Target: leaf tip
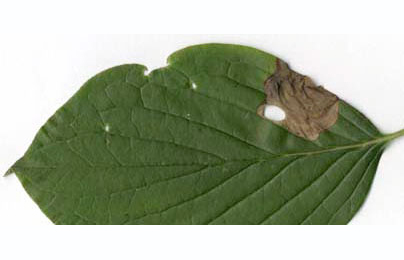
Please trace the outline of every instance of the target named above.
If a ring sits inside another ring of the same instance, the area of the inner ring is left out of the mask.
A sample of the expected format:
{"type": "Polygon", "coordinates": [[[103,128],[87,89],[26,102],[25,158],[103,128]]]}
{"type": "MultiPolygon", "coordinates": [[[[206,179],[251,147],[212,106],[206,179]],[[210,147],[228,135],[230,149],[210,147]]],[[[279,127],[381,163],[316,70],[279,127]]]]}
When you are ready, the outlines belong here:
{"type": "Polygon", "coordinates": [[[12,167],[10,168],[9,168],[3,176],[4,177],[6,177],[14,173],[15,173],[14,168],[12,167]]]}

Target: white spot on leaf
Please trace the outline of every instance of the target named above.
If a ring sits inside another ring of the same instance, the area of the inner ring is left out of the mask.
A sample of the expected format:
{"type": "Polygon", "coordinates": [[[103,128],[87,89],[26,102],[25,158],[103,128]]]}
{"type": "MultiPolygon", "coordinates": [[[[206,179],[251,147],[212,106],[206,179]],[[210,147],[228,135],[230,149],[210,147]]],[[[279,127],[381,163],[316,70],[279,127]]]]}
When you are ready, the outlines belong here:
{"type": "Polygon", "coordinates": [[[265,111],[264,113],[265,117],[271,120],[276,121],[281,121],[285,119],[285,112],[280,108],[276,106],[270,105],[266,105],[265,107],[265,111]]]}

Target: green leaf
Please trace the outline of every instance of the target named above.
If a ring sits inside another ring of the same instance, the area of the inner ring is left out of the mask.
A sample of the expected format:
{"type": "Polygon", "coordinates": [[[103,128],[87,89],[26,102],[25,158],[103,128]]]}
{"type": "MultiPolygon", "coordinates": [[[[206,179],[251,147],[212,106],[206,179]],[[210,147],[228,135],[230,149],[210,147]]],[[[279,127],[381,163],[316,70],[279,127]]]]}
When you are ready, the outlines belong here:
{"type": "Polygon", "coordinates": [[[66,104],[57,111],[39,131],[27,152],[8,172],[15,172],[26,190],[44,213],[56,224],[347,224],[362,206],[369,190],[386,143],[403,134],[382,135],[368,119],[347,103],[340,101],[336,123],[323,131],[314,141],[295,135],[282,126],[258,115],[257,108],[267,99],[263,83],[275,73],[277,60],[274,56],[252,48],[234,45],[206,44],[187,48],[174,53],[168,60],[169,65],[145,75],[146,68],[141,65],[124,65],[107,70],[90,79],[66,104]]]}

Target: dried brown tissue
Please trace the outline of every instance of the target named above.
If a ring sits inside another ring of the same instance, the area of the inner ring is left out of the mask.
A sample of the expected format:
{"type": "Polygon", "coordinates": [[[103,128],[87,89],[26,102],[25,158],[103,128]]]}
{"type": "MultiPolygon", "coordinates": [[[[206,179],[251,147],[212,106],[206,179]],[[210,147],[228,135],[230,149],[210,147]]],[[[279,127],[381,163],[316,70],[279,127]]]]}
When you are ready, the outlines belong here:
{"type": "Polygon", "coordinates": [[[266,98],[263,104],[259,106],[257,113],[261,116],[265,118],[265,109],[267,105],[277,106],[285,112],[285,118],[280,121],[272,121],[275,123],[282,126],[292,133],[303,138],[314,141],[318,138],[320,133],[332,127],[337,121],[338,117],[339,101],[338,97],[321,86],[317,86],[309,77],[300,74],[290,69],[286,63],[277,58],[276,72],[265,81],[264,86],[266,98]]]}

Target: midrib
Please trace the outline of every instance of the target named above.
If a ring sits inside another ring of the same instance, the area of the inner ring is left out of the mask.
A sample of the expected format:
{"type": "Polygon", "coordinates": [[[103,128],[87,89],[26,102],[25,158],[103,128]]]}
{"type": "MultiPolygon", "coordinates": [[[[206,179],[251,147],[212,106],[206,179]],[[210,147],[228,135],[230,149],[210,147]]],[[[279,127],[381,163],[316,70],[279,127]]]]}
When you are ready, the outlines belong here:
{"type": "Polygon", "coordinates": [[[284,154],[280,154],[279,157],[298,156],[306,156],[325,153],[330,152],[341,150],[346,150],[360,148],[382,143],[387,143],[402,136],[404,136],[404,129],[403,129],[399,131],[391,134],[385,135],[382,136],[372,140],[360,143],[350,145],[334,147],[326,149],[314,151],[284,154]]]}

